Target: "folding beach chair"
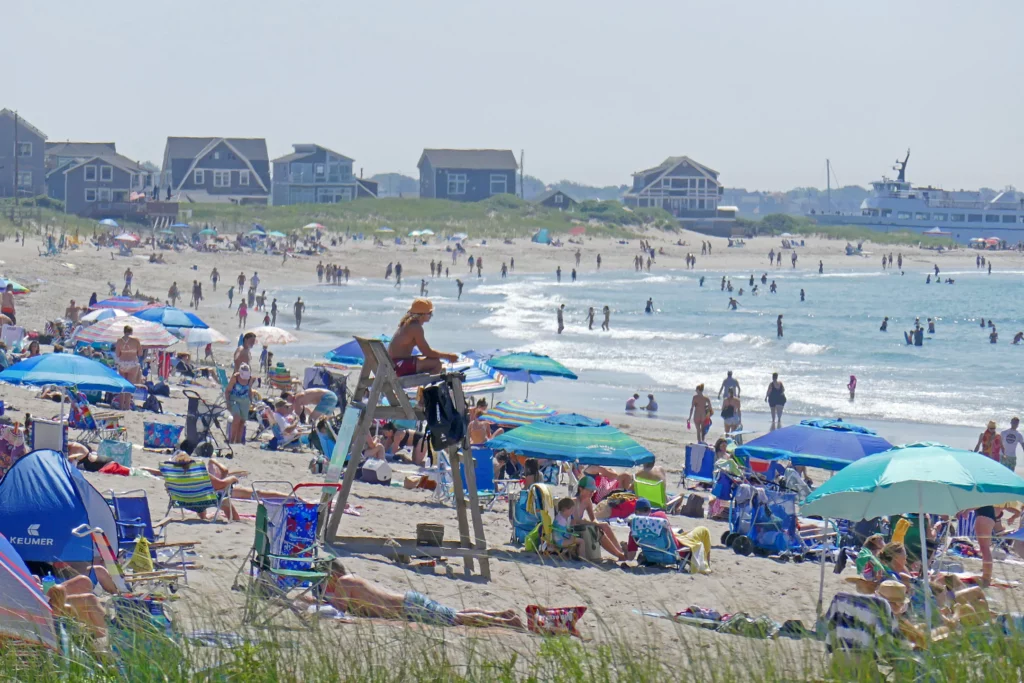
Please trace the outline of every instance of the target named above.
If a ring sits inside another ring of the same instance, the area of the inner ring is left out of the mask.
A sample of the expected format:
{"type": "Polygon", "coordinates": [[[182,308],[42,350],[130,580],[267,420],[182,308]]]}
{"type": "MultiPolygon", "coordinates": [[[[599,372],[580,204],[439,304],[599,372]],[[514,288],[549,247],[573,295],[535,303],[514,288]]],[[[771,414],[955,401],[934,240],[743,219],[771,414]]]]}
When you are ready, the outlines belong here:
{"type": "Polygon", "coordinates": [[[714,470],[715,454],[713,449],[706,444],[699,443],[686,445],[683,471],[680,478],[679,485],[687,489],[687,480],[707,484],[712,484],[714,479],[714,470]]]}
{"type": "Polygon", "coordinates": [[[168,542],[166,524],[170,521],[168,517],[153,525],[147,495],[143,489],[123,492],[108,491],[108,502],[113,512],[117,531],[119,551],[119,560],[123,563],[127,562],[136,551],[137,540],[141,537],[146,539],[150,552],[150,558],[155,566],[167,566],[173,564],[175,569],[180,569],[183,581],[187,584],[188,555],[199,543],[195,541],[168,542]],[[165,560],[159,557],[160,550],[169,551],[169,555],[165,555],[165,560]]]}
{"type": "MultiPolygon", "coordinates": [[[[298,491],[306,488],[339,491],[341,484],[302,483],[292,487],[286,499],[257,498],[258,503],[253,544],[234,581],[233,589],[246,591],[246,602],[243,614],[243,623],[261,626],[268,624],[279,614],[289,609],[301,616],[304,610],[295,602],[304,595],[312,595],[318,609],[322,601],[329,576],[329,566],[334,557],[318,539],[321,526],[329,516],[331,496],[317,495],[318,502],[308,502],[299,497],[298,491]],[[266,600],[275,600],[275,607],[269,607],[266,600]],[[243,584],[241,578],[244,573],[249,579],[243,584]]],[[[254,482],[254,490],[260,484],[289,482],[254,482]]]]}
{"type": "Polygon", "coordinates": [[[639,478],[634,478],[634,491],[638,497],[645,498],[650,501],[653,507],[657,509],[666,509],[668,502],[668,498],[666,490],[666,485],[664,481],[652,481],[639,478]]]}
{"type": "Polygon", "coordinates": [[[117,440],[126,440],[126,428],[121,423],[121,414],[109,411],[101,412],[93,411],[85,395],[77,391],[69,391],[67,395],[70,402],[70,410],[68,416],[68,426],[79,431],[74,439],[83,443],[97,443],[106,439],[117,440]]]}
{"type": "Polygon", "coordinates": [[[677,548],[673,531],[668,520],[658,517],[635,515],[629,519],[630,534],[640,549],[640,560],[642,564],[674,566],[681,571],[688,566],[690,555],[689,548],[677,548]]]}
{"type": "Polygon", "coordinates": [[[66,454],[68,445],[68,428],[66,424],[56,420],[47,420],[34,418],[29,429],[28,438],[28,452],[44,449],[51,449],[66,454]]]}
{"type": "Polygon", "coordinates": [[[185,510],[193,511],[202,516],[209,508],[215,508],[215,513],[211,521],[215,521],[222,510],[223,501],[230,499],[230,487],[218,492],[213,487],[211,478],[204,462],[194,461],[186,463],[167,461],[160,464],[160,470],[169,499],[167,514],[173,509],[181,509],[183,518],[185,510]]]}
{"type": "Polygon", "coordinates": [[[119,594],[126,597],[134,592],[138,586],[154,583],[167,586],[172,593],[181,573],[176,571],[126,572],[124,566],[115,555],[110,542],[103,529],[99,526],[90,528],[86,523],[72,530],[72,534],[79,537],[90,537],[98,557],[110,576],[119,594]]]}

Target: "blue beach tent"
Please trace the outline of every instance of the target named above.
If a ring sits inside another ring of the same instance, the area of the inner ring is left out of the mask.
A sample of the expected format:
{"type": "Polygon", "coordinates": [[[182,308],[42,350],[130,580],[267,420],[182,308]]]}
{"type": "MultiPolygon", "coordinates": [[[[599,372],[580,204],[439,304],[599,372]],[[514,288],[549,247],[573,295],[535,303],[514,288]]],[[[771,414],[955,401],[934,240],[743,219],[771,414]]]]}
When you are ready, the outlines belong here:
{"type": "Polygon", "coordinates": [[[540,229],[532,236],[531,241],[537,243],[545,244],[549,244],[551,241],[548,229],[540,229]]]}
{"type": "Polygon", "coordinates": [[[17,461],[0,481],[0,530],[25,562],[93,562],[94,552],[91,537],[78,538],[71,531],[82,524],[103,529],[116,556],[117,538],[114,518],[102,496],[62,454],[53,450],[36,450],[17,461]]]}

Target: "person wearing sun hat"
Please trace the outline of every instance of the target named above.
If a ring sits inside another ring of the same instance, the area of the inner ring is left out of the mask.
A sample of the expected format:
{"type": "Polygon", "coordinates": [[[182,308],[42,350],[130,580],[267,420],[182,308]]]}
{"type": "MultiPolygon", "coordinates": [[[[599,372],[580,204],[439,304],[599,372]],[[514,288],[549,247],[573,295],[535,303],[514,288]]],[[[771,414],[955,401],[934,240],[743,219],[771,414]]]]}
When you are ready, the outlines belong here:
{"type": "Polygon", "coordinates": [[[1001,435],[997,430],[997,426],[996,421],[992,420],[987,423],[987,429],[981,433],[974,449],[975,452],[979,452],[996,461],[1001,462],[1004,446],[1001,435]]]}
{"type": "Polygon", "coordinates": [[[398,376],[406,376],[421,373],[435,374],[441,372],[443,359],[452,363],[459,358],[457,354],[440,352],[431,348],[425,338],[423,325],[432,318],[434,307],[430,300],[416,297],[401,320],[388,348],[388,353],[394,364],[398,376]]]}

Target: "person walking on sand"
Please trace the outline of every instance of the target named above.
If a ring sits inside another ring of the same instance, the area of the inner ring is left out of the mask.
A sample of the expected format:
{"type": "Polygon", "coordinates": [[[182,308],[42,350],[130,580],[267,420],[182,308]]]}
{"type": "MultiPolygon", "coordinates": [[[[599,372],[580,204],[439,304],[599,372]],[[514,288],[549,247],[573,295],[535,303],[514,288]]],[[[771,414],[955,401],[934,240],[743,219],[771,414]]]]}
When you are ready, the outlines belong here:
{"type": "Polygon", "coordinates": [[[1017,462],[1017,450],[1022,444],[1022,436],[1018,429],[1020,421],[1018,417],[1014,416],[1010,422],[1010,428],[1002,432],[1001,436],[1003,444],[1003,456],[1002,463],[1011,470],[1015,470],[1017,462]]]}
{"type": "Polygon", "coordinates": [[[561,334],[564,329],[564,312],[565,304],[561,304],[557,310],[557,333],[561,334]]]}
{"type": "Polygon", "coordinates": [[[603,312],[604,318],[601,327],[602,331],[610,331],[610,308],[607,304],[603,308],[603,312]]]}
{"type": "Polygon", "coordinates": [[[771,431],[782,427],[782,417],[785,404],[787,400],[783,383],[778,378],[778,372],[772,373],[772,380],[767,389],[766,393],[765,400],[769,405],[771,416],[771,431]]]}
{"type": "Polygon", "coordinates": [[[575,253],[575,266],[578,267],[580,266],[581,257],[581,253],[580,249],[577,249],[575,253]]]}
{"type": "Polygon", "coordinates": [[[597,270],[599,271],[601,267],[601,265],[602,259],[600,254],[597,254],[596,259],[597,270]]]}
{"type": "Polygon", "coordinates": [[[741,412],[741,403],[736,393],[736,388],[731,387],[727,390],[725,399],[722,403],[721,412],[725,434],[727,435],[741,426],[742,417],[741,412]]]}
{"type": "Polygon", "coordinates": [[[175,307],[177,299],[180,297],[180,294],[176,281],[174,281],[168,291],[168,298],[171,307],[175,307]]]}
{"type": "Polygon", "coordinates": [[[248,309],[246,301],[243,299],[240,303],[237,312],[239,323],[238,328],[245,328],[247,325],[247,319],[248,309]]]}
{"type": "Polygon", "coordinates": [[[588,330],[592,330],[594,322],[595,314],[595,310],[593,307],[589,307],[587,316],[588,320],[588,330]]]}
{"type": "Polygon", "coordinates": [[[819,260],[818,272],[819,274],[823,274],[823,261],[821,260],[819,260]]]}
{"type": "Polygon", "coordinates": [[[229,301],[228,308],[233,307],[234,285],[230,286],[228,292],[227,290],[227,294],[229,301]]]}
{"type": "Polygon", "coordinates": [[[704,385],[703,383],[696,386],[696,392],[691,401],[691,406],[688,415],[687,422],[690,423],[691,419],[696,427],[697,443],[703,443],[706,436],[706,431],[710,422],[710,418],[713,413],[712,405],[709,398],[704,395],[704,385]]]}
{"type": "Polygon", "coordinates": [[[12,324],[17,324],[15,301],[12,283],[8,282],[0,298],[0,312],[9,318],[12,324]]]}
{"type": "Polygon", "coordinates": [[[293,309],[295,320],[295,327],[298,331],[301,327],[302,317],[305,310],[305,305],[300,296],[293,305],[293,309]]]}
{"type": "Polygon", "coordinates": [[[1002,462],[1003,458],[1004,446],[1001,435],[997,430],[997,426],[995,421],[989,421],[986,430],[981,433],[973,450],[984,455],[997,462],[1002,462]]]}
{"type": "Polygon", "coordinates": [[[784,338],[783,325],[783,315],[779,313],[777,320],[777,338],[784,338]]]}

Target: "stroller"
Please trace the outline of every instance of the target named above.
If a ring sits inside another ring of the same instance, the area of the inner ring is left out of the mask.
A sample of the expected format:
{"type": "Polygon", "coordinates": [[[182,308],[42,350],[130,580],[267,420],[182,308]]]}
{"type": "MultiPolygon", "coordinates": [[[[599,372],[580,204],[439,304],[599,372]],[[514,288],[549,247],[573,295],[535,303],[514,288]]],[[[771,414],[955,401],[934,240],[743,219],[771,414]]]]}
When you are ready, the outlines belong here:
{"type": "Polygon", "coordinates": [[[221,419],[226,412],[226,407],[208,403],[195,390],[184,389],[183,393],[188,400],[188,409],[186,421],[186,438],[181,444],[181,449],[197,457],[211,457],[215,455],[228,458],[233,458],[233,452],[231,446],[227,442],[227,436],[221,424],[221,419]],[[214,427],[219,433],[224,445],[221,445],[214,433],[214,427]]]}

